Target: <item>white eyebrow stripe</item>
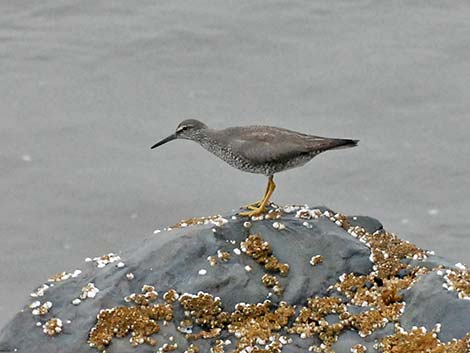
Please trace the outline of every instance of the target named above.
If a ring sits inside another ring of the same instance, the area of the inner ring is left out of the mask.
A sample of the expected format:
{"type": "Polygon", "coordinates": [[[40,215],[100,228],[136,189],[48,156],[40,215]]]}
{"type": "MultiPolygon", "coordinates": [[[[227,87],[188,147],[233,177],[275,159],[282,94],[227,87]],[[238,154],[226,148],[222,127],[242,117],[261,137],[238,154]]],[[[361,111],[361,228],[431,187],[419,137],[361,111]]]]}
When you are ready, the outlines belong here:
{"type": "Polygon", "coordinates": [[[183,130],[186,126],[182,126],[178,128],[177,128],[176,132],[179,132],[183,130]]]}

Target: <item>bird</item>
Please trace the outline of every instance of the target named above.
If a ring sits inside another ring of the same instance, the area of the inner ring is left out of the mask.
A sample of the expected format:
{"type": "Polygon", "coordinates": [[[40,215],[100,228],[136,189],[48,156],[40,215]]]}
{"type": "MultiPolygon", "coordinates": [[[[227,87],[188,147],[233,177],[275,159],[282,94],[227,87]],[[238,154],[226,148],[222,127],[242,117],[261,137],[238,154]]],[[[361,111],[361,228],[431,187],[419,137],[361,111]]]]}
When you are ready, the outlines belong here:
{"type": "Polygon", "coordinates": [[[265,213],[270,203],[270,199],[276,187],[273,177],[275,173],[302,166],[319,154],[326,151],[353,147],[357,146],[359,140],[331,138],[310,135],[277,127],[259,125],[236,127],[231,127],[223,129],[212,129],[202,122],[195,119],[188,119],[181,122],[174,133],[150,147],[154,149],[175,139],[184,139],[196,142],[204,148],[233,167],[245,172],[264,174],[268,179],[265,194],[261,200],[245,206],[247,211],[239,212],[239,216],[257,217],[265,213]]]}

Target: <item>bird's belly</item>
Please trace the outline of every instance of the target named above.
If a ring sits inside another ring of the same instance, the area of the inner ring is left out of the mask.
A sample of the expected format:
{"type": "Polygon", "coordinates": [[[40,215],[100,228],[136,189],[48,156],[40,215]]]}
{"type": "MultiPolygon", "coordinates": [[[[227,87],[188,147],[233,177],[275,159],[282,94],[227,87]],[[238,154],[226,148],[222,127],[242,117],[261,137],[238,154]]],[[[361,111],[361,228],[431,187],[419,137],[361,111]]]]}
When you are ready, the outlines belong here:
{"type": "Polygon", "coordinates": [[[269,176],[282,171],[302,166],[319,153],[314,152],[309,154],[301,155],[297,157],[286,160],[278,161],[272,161],[264,163],[253,163],[232,152],[230,148],[224,148],[215,144],[203,144],[203,147],[233,167],[246,172],[262,174],[269,176]]]}
{"type": "Polygon", "coordinates": [[[230,165],[240,170],[247,172],[266,175],[268,176],[273,175],[282,171],[303,166],[313,158],[317,154],[308,154],[310,155],[301,156],[285,161],[273,161],[265,163],[255,164],[242,159],[237,157],[233,158],[229,158],[219,157],[230,165]]]}
{"type": "Polygon", "coordinates": [[[271,172],[269,175],[280,172],[286,170],[295,168],[300,167],[304,165],[308,162],[314,157],[317,155],[315,154],[309,154],[301,156],[300,156],[290,159],[286,161],[278,162],[271,162],[269,168],[271,172]]]}

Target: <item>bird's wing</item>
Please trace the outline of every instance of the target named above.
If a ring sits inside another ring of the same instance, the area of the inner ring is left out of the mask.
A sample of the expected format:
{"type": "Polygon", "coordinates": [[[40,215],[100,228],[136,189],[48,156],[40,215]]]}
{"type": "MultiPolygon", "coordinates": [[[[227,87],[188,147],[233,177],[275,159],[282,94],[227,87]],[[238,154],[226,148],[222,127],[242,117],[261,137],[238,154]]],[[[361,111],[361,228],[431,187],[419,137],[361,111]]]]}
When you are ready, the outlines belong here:
{"type": "Polygon", "coordinates": [[[243,158],[253,164],[262,164],[275,161],[278,162],[286,161],[293,158],[316,151],[324,151],[339,146],[341,140],[324,138],[300,133],[284,129],[269,127],[249,127],[243,128],[226,129],[225,131],[230,137],[232,151],[238,154],[243,158]]]}

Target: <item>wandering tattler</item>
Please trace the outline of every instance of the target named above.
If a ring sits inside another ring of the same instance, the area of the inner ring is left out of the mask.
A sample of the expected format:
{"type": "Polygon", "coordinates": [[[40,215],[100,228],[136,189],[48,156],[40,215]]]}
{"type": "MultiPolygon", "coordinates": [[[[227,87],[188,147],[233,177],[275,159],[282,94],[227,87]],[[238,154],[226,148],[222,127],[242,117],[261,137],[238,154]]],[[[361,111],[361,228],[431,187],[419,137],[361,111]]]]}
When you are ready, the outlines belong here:
{"type": "Polygon", "coordinates": [[[153,149],[175,139],[186,139],[194,141],[232,166],[246,172],[262,174],[268,176],[268,182],[264,197],[260,201],[246,206],[250,211],[240,213],[241,216],[258,216],[265,212],[271,196],[276,186],[273,180],[273,175],[278,172],[304,165],[318,154],[328,150],[355,147],[359,140],[328,138],[309,135],[281,128],[266,126],[233,127],[220,130],[211,129],[199,120],[189,119],[179,123],[175,133],[162,140],[151,147],[153,149]]]}

